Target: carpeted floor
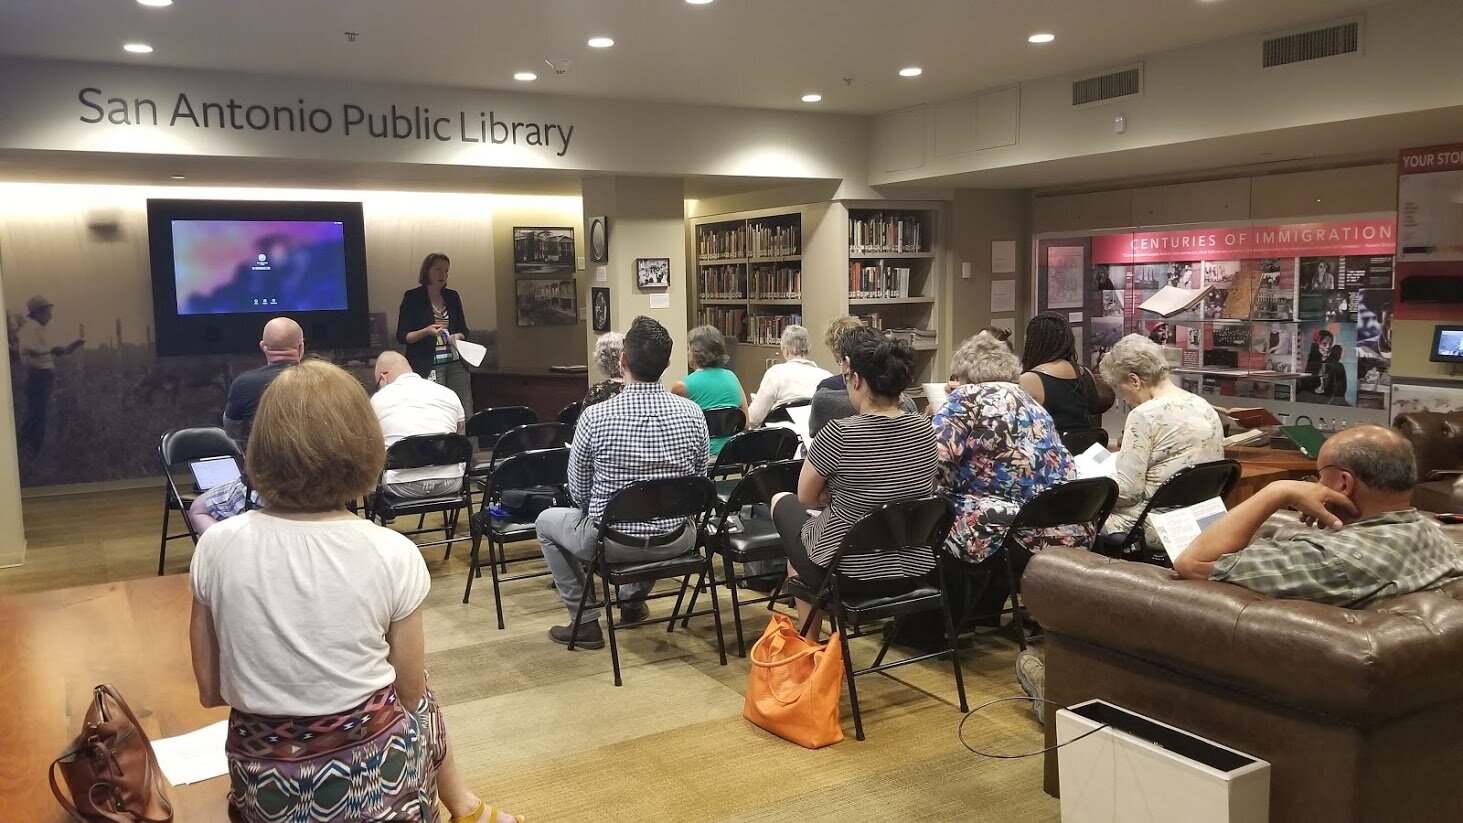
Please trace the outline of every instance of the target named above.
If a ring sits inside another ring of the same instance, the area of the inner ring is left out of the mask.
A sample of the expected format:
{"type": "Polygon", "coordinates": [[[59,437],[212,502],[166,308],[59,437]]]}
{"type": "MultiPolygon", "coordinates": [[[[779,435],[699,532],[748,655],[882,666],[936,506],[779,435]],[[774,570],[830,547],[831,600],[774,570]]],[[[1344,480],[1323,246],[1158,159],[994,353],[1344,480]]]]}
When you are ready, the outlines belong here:
{"type": "MultiPolygon", "coordinates": [[[[486,575],[475,585],[471,605],[461,603],[469,545],[464,542],[443,562],[440,548],[424,552],[435,581],[425,614],[430,680],[443,705],[459,765],[482,796],[535,822],[609,819],[678,821],[883,819],[922,820],[1056,821],[1059,803],[1041,792],[1041,758],[993,760],[966,751],[956,735],[960,720],[949,663],[930,661],[858,680],[867,740],[856,742],[844,697],[845,742],[813,752],[772,737],[740,717],[749,664],[731,654],[727,667],[719,667],[710,617],[668,635],[663,624],[631,628],[620,634],[624,687],[613,687],[608,650],[570,652],[546,639],[548,626],[568,620],[546,578],[505,584],[505,631],[495,629],[491,586],[486,575]]],[[[161,492],[152,489],[26,500],[27,565],[0,571],[0,595],[147,576],[155,571],[161,492]]],[[[1013,676],[1015,645],[1005,634],[978,635],[961,653],[971,706],[1020,693],[1013,676]]],[[[1021,702],[1008,702],[988,708],[967,723],[967,742],[990,751],[1013,753],[1041,748],[1041,729],[1021,702]]],[[[186,571],[191,547],[186,540],[170,543],[169,573],[186,571]]],[[[768,614],[761,606],[743,609],[750,636],[760,635],[768,614]]],[[[877,648],[871,637],[854,640],[855,662],[867,665],[877,648]]],[[[537,544],[518,544],[512,553],[534,555],[537,544]]],[[[655,615],[664,615],[673,600],[654,603],[655,615]]]]}

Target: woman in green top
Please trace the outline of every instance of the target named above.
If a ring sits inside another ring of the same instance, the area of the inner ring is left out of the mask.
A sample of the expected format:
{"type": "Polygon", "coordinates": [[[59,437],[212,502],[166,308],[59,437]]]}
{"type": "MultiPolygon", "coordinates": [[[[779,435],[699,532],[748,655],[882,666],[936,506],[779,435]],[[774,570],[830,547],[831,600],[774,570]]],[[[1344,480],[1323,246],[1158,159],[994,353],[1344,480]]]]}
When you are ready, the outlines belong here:
{"type": "MultiPolygon", "coordinates": [[[[693,372],[672,387],[672,392],[690,399],[704,410],[725,407],[738,407],[746,415],[748,408],[747,397],[735,373],[724,367],[730,361],[723,336],[714,326],[704,325],[691,329],[687,339],[689,365],[693,372]]],[[[710,454],[715,457],[729,437],[713,437],[710,441],[710,454]]]]}

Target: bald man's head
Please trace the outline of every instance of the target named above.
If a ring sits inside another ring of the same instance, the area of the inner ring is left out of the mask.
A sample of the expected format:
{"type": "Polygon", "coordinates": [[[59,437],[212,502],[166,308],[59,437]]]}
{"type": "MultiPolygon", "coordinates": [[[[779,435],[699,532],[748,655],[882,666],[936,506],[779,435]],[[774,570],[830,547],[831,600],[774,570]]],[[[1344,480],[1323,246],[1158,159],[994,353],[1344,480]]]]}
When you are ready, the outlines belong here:
{"type": "Polygon", "coordinates": [[[303,330],[295,320],[285,317],[276,317],[266,323],[260,343],[260,348],[264,353],[268,363],[290,361],[298,362],[304,355],[304,339],[303,330]]]}
{"type": "Polygon", "coordinates": [[[378,386],[383,387],[393,382],[399,377],[412,371],[410,364],[403,355],[395,351],[385,351],[378,356],[375,363],[374,372],[378,386]]]}
{"type": "Polygon", "coordinates": [[[1322,471],[1331,466],[1353,475],[1359,482],[1375,493],[1383,495],[1396,495],[1409,494],[1417,481],[1416,459],[1411,443],[1395,429],[1373,424],[1366,424],[1348,428],[1328,438],[1318,455],[1318,469],[1322,471]]]}

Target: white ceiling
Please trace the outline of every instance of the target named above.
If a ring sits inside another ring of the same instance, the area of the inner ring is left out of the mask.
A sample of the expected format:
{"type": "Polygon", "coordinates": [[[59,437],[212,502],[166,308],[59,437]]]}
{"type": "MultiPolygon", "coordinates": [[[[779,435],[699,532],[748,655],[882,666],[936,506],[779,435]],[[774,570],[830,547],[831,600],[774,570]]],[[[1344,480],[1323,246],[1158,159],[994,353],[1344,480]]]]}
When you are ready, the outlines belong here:
{"type": "Polygon", "coordinates": [[[871,114],[1023,80],[1104,68],[1153,52],[1235,35],[1339,18],[1380,0],[719,0],[704,6],[669,0],[178,0],[168,9],[145,8],[129,0],[0,0],[0,54],[113,62],[127,61],[188,68],[415,83],[626,99],[704,103],[745,107],[810,109],[798,99],[808,91],[824,95],[819,111],[871,114]],[[156,47],[152,55],[127,55],[120,48],[125,41],[144,41],[156,47]],[[617,44],[609,50],[589,49],[585,41],[592,35],[611,35],[617,44]],[[1033,47],[1025,38],[1036,30],[1056,33],[1055,43],[1033,47]],[[545,59],[572,60],[568,74],[556,77],[545,59]],[[511,73],[526,69],[538,72],[540,80],[518,84],[511,73]],[[905,80],[896,71],[911,64],[924,68],[923,76],[905,80]],[[357,43],[346,43],[345,31],[359,32],[357,43]]]}

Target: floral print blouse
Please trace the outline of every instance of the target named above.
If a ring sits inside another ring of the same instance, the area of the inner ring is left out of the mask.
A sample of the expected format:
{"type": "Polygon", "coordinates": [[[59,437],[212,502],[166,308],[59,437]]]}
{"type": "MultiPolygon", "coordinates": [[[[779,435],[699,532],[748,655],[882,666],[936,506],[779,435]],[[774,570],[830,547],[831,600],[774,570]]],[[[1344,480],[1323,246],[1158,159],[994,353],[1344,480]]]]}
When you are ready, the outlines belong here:
{"type": "MultiPolygon", "coordinates": [[[[954,556],[974,563],[987,559],[999,549],[1008,527],[1023,504],[1049,487],[1076,478],[1073,459],[1062,443],[1050,414],[1021,387],[1003,381],[957,387],[933,418],[938,454],[938,488],[955,506],[956,520],[944,548],[954,556]]],[[[1090,528],[1064,527],[1017,535],[1022,544],[1032,552],[1051,545],[1084,546],[1091,540],[1090,528]]]]}

